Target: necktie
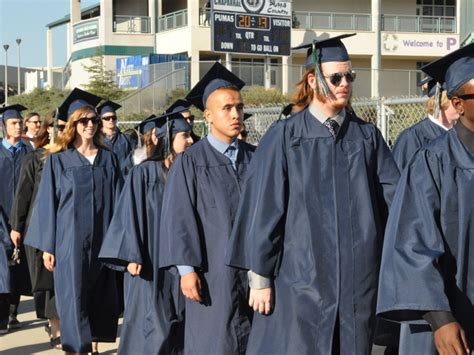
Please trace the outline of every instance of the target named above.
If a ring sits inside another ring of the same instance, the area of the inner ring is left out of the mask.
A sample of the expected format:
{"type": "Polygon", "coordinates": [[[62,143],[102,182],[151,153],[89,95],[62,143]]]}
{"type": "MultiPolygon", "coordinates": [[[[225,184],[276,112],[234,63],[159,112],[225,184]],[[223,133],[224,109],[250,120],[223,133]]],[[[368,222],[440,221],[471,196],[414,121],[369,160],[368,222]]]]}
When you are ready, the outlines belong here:
{"type": "Polygon", "coordinates": [[[16,148],[18,147],[12,146],[8,149],[11,151],[11,152],[13,156],[14,156],[18,149],[16,148]]]}
{"type": "Polygon", "coordinates": [[[324,125],[329,131],[333,137],[335,139],[339,129],[339,124],[333,119],[328,118],[324,123],[324,125]]]}
{"type": "Polygon", "coordinates": [[[228,157],[231,161],[234,168],[235,168],[235,164],[236,158],[235,153],[236,155],[236,148],[233,146],[231,145],[230,144],[224,153],[224,155],[228,157]]]}

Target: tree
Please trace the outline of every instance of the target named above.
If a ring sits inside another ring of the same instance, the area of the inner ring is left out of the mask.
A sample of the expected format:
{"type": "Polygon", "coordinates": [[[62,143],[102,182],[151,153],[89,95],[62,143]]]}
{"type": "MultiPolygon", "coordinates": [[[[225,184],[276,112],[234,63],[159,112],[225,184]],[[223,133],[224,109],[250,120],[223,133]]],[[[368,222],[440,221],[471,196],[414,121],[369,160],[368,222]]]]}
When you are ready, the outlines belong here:
{"type": "Polygon", "coordinates": [[[90,58],[91,62],[91,65],[83,65],[83,69],[90,74],[90,82],[85,86],[86,90],[96,95],[108,100],[116,100],[123,97],[128,93],[118,87],[113,79],[114,74],[113,71],[107,69],[103,63],[104,56],[102,52],[98,51],[95,56],[90,58]]]}

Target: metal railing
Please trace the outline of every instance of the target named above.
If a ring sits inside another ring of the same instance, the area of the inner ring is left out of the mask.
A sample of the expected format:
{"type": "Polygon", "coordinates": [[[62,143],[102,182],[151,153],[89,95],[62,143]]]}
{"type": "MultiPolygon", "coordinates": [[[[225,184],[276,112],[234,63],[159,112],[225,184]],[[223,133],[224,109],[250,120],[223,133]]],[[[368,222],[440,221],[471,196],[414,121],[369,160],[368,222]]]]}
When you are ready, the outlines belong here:
{"type": "Polygon", "coordinates": [[[156,31],[161,32],[179,28],[187,26],[188,22],[188,9],[178,11],[174,12],[158,17],[157,22],[157,27],[156,31]]]}
{"type": "Polygon", "coordinates": [[[402,15],[382,15],[382,31],[405,32],[432,33],[456,33],[456,18],[452,17],[419,16],[402,15]]]}
{"type": "Polygon", "coordinates": [[[293,28],[300,29],[315,29],[340,30],[371,31],[371,15],[369,14],[330,13],[320,12],[307,12],[295,11],[293,14],[293,28]]]}
{"type": "Polygon", "coordinates": [[[118,15],[114,16],[113,23],[113,32],[120,33],[150,33],[150,25],[151,21],[150,17],[142,16],[128,16],[118,15]]]}

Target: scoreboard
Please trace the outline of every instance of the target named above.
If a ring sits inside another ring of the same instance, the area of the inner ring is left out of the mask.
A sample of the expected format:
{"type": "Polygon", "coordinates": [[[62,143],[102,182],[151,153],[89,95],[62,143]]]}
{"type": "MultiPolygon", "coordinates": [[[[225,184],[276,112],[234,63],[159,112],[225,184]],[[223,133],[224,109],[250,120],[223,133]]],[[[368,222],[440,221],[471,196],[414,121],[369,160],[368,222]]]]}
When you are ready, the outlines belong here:
{"type": "Polygon", "coordinates": [[[292,22],[291,13],[291,0],[212,0],[211,16],[212,26],[212,50],[216,52],[237,53],[259,55],[286,56],[290,55],[292,22]]]}

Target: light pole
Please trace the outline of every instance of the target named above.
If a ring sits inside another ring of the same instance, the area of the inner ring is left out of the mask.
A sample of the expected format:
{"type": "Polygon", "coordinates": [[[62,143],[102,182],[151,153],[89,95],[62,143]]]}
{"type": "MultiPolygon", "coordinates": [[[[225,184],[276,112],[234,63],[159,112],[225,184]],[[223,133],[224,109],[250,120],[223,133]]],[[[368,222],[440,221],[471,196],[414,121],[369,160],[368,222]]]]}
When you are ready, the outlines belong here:
{"type": "Polygon", "coordinates": [[[17,73],[18,77],[17,88],[17,94],[20,95],[21,93],[21,85],[20,66],[20,45],[22,40],[19,38],[16,39],[17,47],[18,65],[18,69],[17,73]]]}
{"type": "Polygon", "coordinates": [[[8,44],[4,44],[3,47],[5,51],[5,76],[4,89],[5,103],[5,107],[8,103],[8,61],[7,52],[9,48],[9,46],[8,44]]]}

